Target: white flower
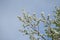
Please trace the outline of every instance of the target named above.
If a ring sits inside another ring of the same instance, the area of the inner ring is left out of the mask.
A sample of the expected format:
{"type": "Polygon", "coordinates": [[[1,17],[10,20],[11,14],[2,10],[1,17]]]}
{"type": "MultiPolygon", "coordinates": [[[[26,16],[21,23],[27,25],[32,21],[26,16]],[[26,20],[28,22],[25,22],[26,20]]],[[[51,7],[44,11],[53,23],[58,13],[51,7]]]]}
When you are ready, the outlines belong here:
{"type": "Polygon", "coordinates": [[[47,15],[50,16],[50,14],[47,15]]]}
{"type": "Polygon", "coordinates": [[[53,19],[48,19],[51,21],[53,19]]]}
{"type": "Polygon", "coordinates": [[[44,15],[44,12],[42,10],[41,15],[44,15]]]}
{"type": "Polygon", "coordinates": [[[53,31],[57,34],[60,34],[55,30],[53,31]]]}

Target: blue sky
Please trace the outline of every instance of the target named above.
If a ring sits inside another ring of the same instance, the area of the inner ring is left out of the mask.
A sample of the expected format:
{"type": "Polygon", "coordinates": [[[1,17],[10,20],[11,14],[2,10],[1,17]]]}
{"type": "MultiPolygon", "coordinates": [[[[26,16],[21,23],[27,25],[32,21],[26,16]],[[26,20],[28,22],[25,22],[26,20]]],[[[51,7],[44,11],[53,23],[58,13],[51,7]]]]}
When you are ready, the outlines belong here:
{"type": "Polygon", "coordinates": [[[53,7],[58,6],[60,6],[60,0],[0,0],[0,40],[28,40],[27,36],[24,36],[18,31],[21,25],[21,24],[18,19],[17,16],[20,15],[20,17],[22,13],[22,9],[24,9],[29,12],[31,13],[35,11],[38,13],[42,13],[40,12],[43,11],[47,14],[50,13],[52,14],[52,12],[55,8],[53,7]]]}

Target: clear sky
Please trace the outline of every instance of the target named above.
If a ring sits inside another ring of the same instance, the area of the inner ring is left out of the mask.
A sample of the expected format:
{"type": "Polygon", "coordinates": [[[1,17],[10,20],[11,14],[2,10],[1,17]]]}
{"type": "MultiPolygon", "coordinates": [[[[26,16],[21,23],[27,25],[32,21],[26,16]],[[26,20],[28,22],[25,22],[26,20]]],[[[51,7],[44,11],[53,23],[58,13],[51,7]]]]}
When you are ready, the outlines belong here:
{"type": "Polygon", "coordinates": [[[52,15],[52,11],[56,8],[53,7],[58,6],[60,6],[60,0],[0,0],[0,40],[28,40],[28,37],[26,36],[24,36],[18,31],[21,25],[21,24],[18,19],[17,16],[22,14],[22,11],[20,10],[24,9],[29,12],[32,13],[34,11],[38,12],[36,13],[41,13],[41,11],[44,11],[46,14],[51,13],[52,15]]]}

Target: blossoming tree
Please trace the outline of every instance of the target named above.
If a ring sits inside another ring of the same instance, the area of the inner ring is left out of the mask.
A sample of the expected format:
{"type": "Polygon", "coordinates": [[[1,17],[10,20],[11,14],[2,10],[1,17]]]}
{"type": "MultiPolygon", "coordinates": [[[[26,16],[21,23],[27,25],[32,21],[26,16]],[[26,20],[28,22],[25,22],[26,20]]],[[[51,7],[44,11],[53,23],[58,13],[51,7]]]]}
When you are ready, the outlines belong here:
{"type": "Polygon", "coordinates": [[[29,35],[30,40],[42,40],[40,39],[45,40],[49,40],[47,38],[52,38],[50,39],[55,40],[59,40],[60,38],[60,8],[56,8],[56,11],[54,11],[54,15],[51,16],[55,18],[53,20],[50,16],[50,15],[49,13],[46,17],[43,11],[40,15],[42,16],[38,17],[37,18],[36,13],[34,13],[31,15],[30,15],[26,12],[24,10],[23,14],[23,17],[16,16],[20,19],[19,20],[23,23],[22,27],[23,25],[23,29],[19,29],[19,31],[27,35],[29,35]],[[39,27],[41,26],[39,26],[42,21],[44,25],[45,30],[44,28],[44,30],[45,34],[41,34],[39,29],[41,29],[39,27]],[[55,27],[54,27],[50,25],[55,25],[55,27]],[[46,39],[46,35],[47,37],[46,39]],[[36,38],[36,36],[37,36],[37,37],[36,38]]]}

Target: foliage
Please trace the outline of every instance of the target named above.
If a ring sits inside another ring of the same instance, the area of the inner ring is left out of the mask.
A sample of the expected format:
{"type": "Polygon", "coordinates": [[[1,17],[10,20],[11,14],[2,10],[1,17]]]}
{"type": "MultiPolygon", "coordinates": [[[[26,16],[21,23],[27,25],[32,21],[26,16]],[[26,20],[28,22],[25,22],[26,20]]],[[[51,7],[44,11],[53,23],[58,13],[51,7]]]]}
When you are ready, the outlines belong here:
{"type": "Polygon", "coordinates": [[[53,21],[50,17],[50,14],[48,14],[47,18],[44,14],[44,12],[41,13],[41,18],[38,18],[36,15],[36,13],[34,13],[31,15],[30,16],[27,12],[23,12],[23,17],[19,17],[18,15],[19,20],[23,23],[23,28],[25,28],[21,30],[21,28],[19,31],[26,34],[27,35],[29,35],[30,40],[38,40],[42,39],[43,40],[47,40],[46,35],[48,38],[52,38],[52,40],[59,40],[60,38],[60,9],[58,8],[56,8],[55,15],[51,16],[54,17],[53,21]],[[43,31],[45,31],[45,34],[41,34],[39,29],[41,29],[39,27],[41,26],[39,26],[42,21],[44,23],[44,27],[47,28],[43,31]],[[57,26],[53,28],[54,27],[50,25],[55,24],[57,26]],[[36,36],[37,36],[37,37],[36,38],[36,36]]]}
{"type": "Polygon", "coordinates": [[[54,33],[55,35],[54,36],[54,40],[60,40],[60,8],[56,8],[55,14],[56,12],[55,19],[53,22],[53,24],[54,24],[57,26],[54,28],[56,32],[54,33]]]}

